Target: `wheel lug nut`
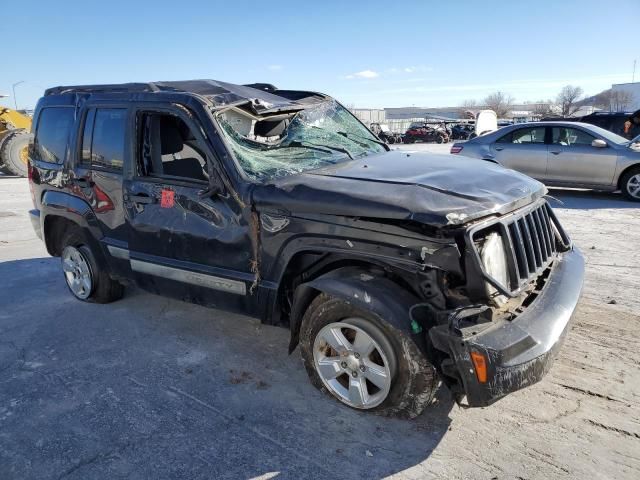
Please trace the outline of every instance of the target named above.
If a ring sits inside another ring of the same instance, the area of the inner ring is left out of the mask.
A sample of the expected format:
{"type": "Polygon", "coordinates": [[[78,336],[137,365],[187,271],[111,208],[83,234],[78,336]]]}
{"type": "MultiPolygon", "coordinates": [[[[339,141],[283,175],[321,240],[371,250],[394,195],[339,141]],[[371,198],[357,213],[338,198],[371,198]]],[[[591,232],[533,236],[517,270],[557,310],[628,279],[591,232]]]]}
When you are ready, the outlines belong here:
{"type": "Polygon", "coordinates": [[[358,375],[357,371],[353,371],[352,374],[352,375],[355,379],[358,375]]]}
{"type": "Polygon", "coordinates": [[[361,367],[360,365],[360,369],[363,373],[365,371],[365,367],[363,364],[361,367]]]}
{"type": "Polygon", "coordinates": [[[354,355],[356,359],[359,359],[360,358],[360,354],[357,352],[355,352],[354,355]]]}
{"type": "Polygon", "coordinates": [[[342,368],[346,368],[347,367],[347,363],[343,361],[342,363],[341,361],[341,366],[342,368]]]}

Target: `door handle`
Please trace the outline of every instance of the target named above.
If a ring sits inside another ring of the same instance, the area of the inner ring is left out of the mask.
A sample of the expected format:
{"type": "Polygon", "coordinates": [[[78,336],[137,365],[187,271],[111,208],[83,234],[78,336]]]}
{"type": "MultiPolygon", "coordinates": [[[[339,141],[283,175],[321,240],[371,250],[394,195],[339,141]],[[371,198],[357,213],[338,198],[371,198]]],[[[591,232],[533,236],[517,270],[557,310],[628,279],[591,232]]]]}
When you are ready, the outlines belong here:
{"type": "Polygon", "coordinates": [[[139,204],[150,204],[155,203],[155,198],[145,194],[140,194],[142,195],[125,195],[124,199],[129,202],[139,204]]]}
{"type": "Polygon", "coordinates": [[[505,148],[503,147],[495,147],[493,148],[497,151],[501,151],[505,148]]]}
{"type": "Polygon", "coordinates": [[[551,154],[558,155],[562,152],[559,151],[550,151],[551,154]]]}

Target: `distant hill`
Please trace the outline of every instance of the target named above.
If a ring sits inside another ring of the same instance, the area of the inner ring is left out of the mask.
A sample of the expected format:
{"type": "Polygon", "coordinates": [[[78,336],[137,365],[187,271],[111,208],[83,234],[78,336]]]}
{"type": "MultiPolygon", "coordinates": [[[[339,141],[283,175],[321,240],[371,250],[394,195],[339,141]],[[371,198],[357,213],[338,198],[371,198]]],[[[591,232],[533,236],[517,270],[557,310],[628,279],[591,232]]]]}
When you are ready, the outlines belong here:
{"type": "Polygon", "coordinates": [[[602,91],[595,95],[587,97],[575,103],[582,107],[591,106],[606,111],[616,112],[629,111],[633,103],[633,97],[630,93],[610,88],[602,91]]]}

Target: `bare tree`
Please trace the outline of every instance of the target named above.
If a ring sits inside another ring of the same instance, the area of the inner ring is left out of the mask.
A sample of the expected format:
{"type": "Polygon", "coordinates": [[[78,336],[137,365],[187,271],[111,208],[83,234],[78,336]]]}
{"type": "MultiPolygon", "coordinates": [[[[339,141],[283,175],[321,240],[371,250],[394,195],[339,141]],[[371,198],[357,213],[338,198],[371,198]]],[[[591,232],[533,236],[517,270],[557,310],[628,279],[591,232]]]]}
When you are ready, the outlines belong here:
{"type": "Polygon", "coordinates": [[[604,110],[611,110],[611,100],[612,90],[608,89],[601,92],[594,97],[594,103],[593,101],[595,107],[600,108],[604,110]]]}
{"type": "Polygon", "coordinates": [[[594,97],[594,106],[606,110],[614,112],[621,111],[625,111],[633,101],[634,97],[630,92],[610,89],[601,92],[594,97]]]}
{"type": "Polygon", "coordinates": [[[583,94],[583,88],[576,86],[568,85],[563,87],[557,97],[557,102],[560,107],[562,116],[567,117],[573,114],[581,107],[577,104],[580,98],[583,94]]]}
{"type": "Polygon", "coordinates": [[[500,91],[498,91],[489,95],[484,99],[484,103],[489,109],[494,110],[499,118],[504,118],[510,113],[513,102],[513,99],[510,95],[500,91]]]}
{"type": "Polygon", "coordinates": [[[475,113],[478,109],[478,105],[476,100],[471,99],[467,99],[461,103],[459,108],[459,112],[462,118],[475,118],[475,113]]]}
{"type": "Polygon", "coordinates": [[[626,91],[618,90],[612,90],[610,94],[610,110],[616,112],[625,111],[632,102],[633,96],[630,92],[626,91]]]}
{"type": "Polygon", "coordinates": [[[554,115],[554,105],[553,101],[549,100],[546,101],[542,100],[537,101],[531,104],[533,116],[542,118],[547,116],[554,115]]]}

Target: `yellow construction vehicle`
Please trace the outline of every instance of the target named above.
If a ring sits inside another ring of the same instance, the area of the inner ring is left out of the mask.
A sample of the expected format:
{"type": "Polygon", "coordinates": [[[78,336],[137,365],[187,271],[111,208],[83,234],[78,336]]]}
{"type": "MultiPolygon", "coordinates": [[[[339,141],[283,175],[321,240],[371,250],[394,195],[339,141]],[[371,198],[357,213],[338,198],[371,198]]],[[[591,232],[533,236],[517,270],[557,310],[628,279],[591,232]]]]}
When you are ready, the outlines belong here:
{"type": "Polygon", "coordinates": [[[28,152],[29,143],[31,136],[30,131],[32,122],[30,116],[15,110],[0,105],[0,169],[4,170],[8,173],[20,176],[27,176],[28,152]]]}

